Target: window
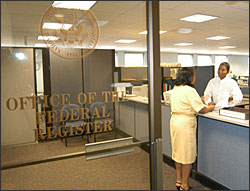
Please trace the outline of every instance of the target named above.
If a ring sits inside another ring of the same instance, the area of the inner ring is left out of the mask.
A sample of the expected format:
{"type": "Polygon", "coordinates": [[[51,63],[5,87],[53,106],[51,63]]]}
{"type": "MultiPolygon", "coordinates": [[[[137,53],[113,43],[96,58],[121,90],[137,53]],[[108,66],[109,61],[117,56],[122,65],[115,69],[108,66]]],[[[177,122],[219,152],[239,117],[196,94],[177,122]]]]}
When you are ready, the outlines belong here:
{"type": "Polygon", "coordinates": [[[144,54],[142,53],[125,53],[125,67],[130,67],[143,66],[144,64],[144,54]]]}
{"type": "Polygon", "coordinates": [[[115,53],[115,67],[119,67],[118,57],[118,53],[116,51],[115,53]]]}
{"type": "Polygon", "coordinates": [[[211,56],[207,55],[198,55],[197,59],[198,57],[198,66],[207,66],[212,65],[212,63],[211,56]]]}
{"type": "Polygon", "coordinates": [[[181,65],[181,67],[192,66],[194,65],[193,60],[193,59],[192,55],[188,55],[184,54],[186,55],[182,54],[184,55],[178,55],[178,63],[182,64],[181,65]]]}
{"type": "Polygon", "coordinates": [[[218,76],[218,71],[219,65],[223,62],[228,62],[228,60],[227,56],[215,56],[215,76],[218,76]]]}

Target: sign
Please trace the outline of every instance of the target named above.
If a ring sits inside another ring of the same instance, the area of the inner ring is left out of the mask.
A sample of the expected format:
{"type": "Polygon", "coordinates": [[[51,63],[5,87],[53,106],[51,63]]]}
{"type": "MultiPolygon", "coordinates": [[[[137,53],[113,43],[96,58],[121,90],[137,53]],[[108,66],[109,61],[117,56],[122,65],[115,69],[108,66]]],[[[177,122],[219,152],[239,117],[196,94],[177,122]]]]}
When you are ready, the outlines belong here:
{"type": "MultiPolygon", "coordinates": [[[[91,134],[91,127],[93,127],[93,133],[99,133],[103,132],[112,131],[111,122],[110,120],[99,121],[95,121],[95,119],[106,118],[110,118],[110,113],[106,114],[104,106],[101,106],[101,113],[96,106],[94,109],[92,115],[90,115],[89,108],[83,107],[70,109],[69,111],[65,110],[55,110],[36,112],[36,121],[38,126],[47,116],[47,124],[54,124],[60,121],[59,127],[53,126],[47,127],[47,137],[44,136],[43,130],[38,128],[34,129],[35,135],[35,140],[55,139],[58,137],[63,138],[63,137],[80,135],[85,134],[91,134]],[[67,121],[71,122],[78,121],[83,121],[76,126],[69,125],[67,129],[66,125],[62,123],[67,121]]],[[[50,96],[46,95],[42,96],[22,97],[17,98],[11,97],[6,102],[6,106],[10,111],[30,109],[36,109],[37,105],[43,100],[43,107],[46,108],[60,106],[70,105],[70,94],[66,93],[67,94],[53,94],[50,96]]],[[[127,101],[125,96],[125,92],[122,92],[120,99],[119,96],[121,92],[111,91],[102,91],[103,102],[106,103],[122,102],[127,101]]],[[[79,93],[74,103],[76,103],[81,106],[94,103],[96,95],[96,92],[89,92],[85,93],[79,93]]]]}
{"type": "Polygon", "coordinates": [[[41,34],[44,41],[52,52],[61,57],[67,59],[79,59],[84,57],[90,54],[94,49],[99,39],[99,28],[98,23],[95,16],[90,10],[74,9],[61,8],[50,6],[52,7],[48,8],[42,17],[40,25],[41,34]]]}

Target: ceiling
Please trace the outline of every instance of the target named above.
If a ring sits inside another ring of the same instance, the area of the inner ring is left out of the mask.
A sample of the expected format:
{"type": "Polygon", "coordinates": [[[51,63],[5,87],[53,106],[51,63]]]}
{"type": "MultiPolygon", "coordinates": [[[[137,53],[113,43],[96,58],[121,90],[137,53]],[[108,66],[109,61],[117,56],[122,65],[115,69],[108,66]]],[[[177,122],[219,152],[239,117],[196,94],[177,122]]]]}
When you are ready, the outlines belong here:
{"type": "MultiPolygon", "coordinates": [[[[169,31],[160,35],[161,51],[171,52],[194,53],[221,54],[230,54],[249,55],[249,1],[162,1],[160,4],[160,30],[169,31]],[[190,22],[178,20],[181,18],[198,13],[220,17],[217,19],[199,23],[190,22]],[[232,38],[217,41],[205,39],[213,36],[227,36],[232,38]],[[178,28],[190,28],[194,31],[188,34],[178,33],[178,28]],[[194,43],[190,46],[182,47],[173,45],[177,43],[194,43]],[[236,48],[230,49],[220,49],[221,46],[236,46],[236,48]]],[[[118,50],[143,51],[146,50],[146,35],[137,34],[146,30],[146,3],[142,1],[98,1],[91,9],[98,21],[108,21],[108,23],[100,27],[100,38],[96,48],[114,48],[118,50]],[[137,40],[133,43],[129,44],[114,43],[120,39],[128,39],[137,40]]],[[[39,26],[44,12],[52,5],[53,1],[1,1],[1,36],[2,46],[33,46],[37,43],[42,43],[44,42],[36,39],[40,34],[39,26]]]]}

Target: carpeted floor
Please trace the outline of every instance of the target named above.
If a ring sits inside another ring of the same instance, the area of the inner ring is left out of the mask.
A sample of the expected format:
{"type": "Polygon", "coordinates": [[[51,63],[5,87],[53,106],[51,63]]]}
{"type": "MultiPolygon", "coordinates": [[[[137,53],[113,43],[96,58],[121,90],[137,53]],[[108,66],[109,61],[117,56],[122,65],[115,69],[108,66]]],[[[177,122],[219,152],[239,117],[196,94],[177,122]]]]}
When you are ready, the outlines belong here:
{"type": "MultiPolygon", "coordinates": [[[[109,157],[86,161],[84,157],[80,157],[58,161],[34,165],[1,171],[1,190],[69,190],[149,190],[150,188],[149,177],[149,154],[140,148],[135,146],[134,152],[109,157]]],[[[64,143],[59,140],[33,145],[29,145],[12,148],[2,148],[1,153],[2,164],[31,160],[63,154],[82,151],[84,150],[84,144],[86,143],[86,139],[84,140],[80,137],[75,137],[68,140],[68,147],[65,147],[64,143]]],[[[164,190],[175,190],[175,169],[164,163],[163,166],[163,185],[164,190]]],[[[193,190],[210,190],[196,181],[191,179],[189,183],[194,186],[193,190]]],[[[107,140],[107,136],[101,134],[97,136],[97,141],[107,140]]]]}

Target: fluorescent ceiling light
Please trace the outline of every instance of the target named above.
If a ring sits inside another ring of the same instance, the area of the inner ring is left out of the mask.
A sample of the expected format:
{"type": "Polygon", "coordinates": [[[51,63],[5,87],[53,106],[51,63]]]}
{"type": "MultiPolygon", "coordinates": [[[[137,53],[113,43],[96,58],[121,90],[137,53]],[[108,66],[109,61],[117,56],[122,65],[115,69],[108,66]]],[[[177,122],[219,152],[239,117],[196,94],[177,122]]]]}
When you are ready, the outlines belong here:
{"type": "Polygon", "coordinates": [[[219,17],[206,15],[198,14],[196,14],[194,15],[182,18],[179,20],[193,22],[198,22],[198,23],[210,20],[216,19],[219,17]]]}
{"type": "MultiPolygon", "coordinates": [[[[147,34],[147,31],[142,31],[144,32],[137,33],[140,34],[147,34]]],[[[168,32],[166,31],[161,31],[158,33],[162,34],[168,32]]]]}
{"type": "Polygon", "coordinates": [[[60,37],[52,36],[38,36],[38,38],[36,39],[41,40],[58,40],[59,38],[60,37]]]}
{"type": "Polygon", "coordinates": [[[59,29],[70,30],[68,29],[72,27],[72,24],[68,24],[54,23],[44,23],[43,26],[44,29],[59,29]]]}
{"type": "Polygon", "coordinates": [[[125,39],[121,39],[114,42],[119,43],[132,43],[136,41],[137,40],[129,40],[125,39]]]}
{"type": "Polygon", "coordinates": [[[236,46],[221,46],[223,47],[218,47],[224,49],[236,48],[236,46]]]}
{"type": "Polygon", "coordinates": [[[178,43],[173,45],[180,46],[188,46],[194,44],[192,43],[178,43]]]}
{"type": "Polygon", "coordinates": [[[158,33],[162,34],[168,32],[166,31],[161,31],[158,33]]]}
{"type": "Polygon", "coordinates": [[[88,10],[97,2],[95,1],[53,1],[55,2],[51,5],[54,7],[62,8],[75,9],[88,10]]]}
{"type": "Polygon", "coordinates": [[[108,23],[110,21],[96,21],[98,22],[98,26],[101,27],[108,23]]]}
{"type": "Polygon", "coordinates": [[[24,60],[26,57],[24,53],[15,53],[15,57],[20,60],[24,60]]]}
{"type": "Polygon", "coordinates": [[[212,37],[205,38],[207,39],[212,40],[221,40],[230,38],[231,37],[221,36],[216,36],[212,37]]]}
{"type": "Polygon", "coordinates": [[[47,47],[47,45],[42,43],[37,43],[33,46],[36,47],[47,47]]]}
{"type": "Polygon", "coordinates": [[[61,14],[55,14],[55,17],[59,18],[63,18],[65,16],[61,14]]]}
{"type": "Polygon", "coordinates": [[[188,28],[182,28],[178,29],[178,32],[181,33],[191,33],[192,31],[192,29],[188,28]]]}

